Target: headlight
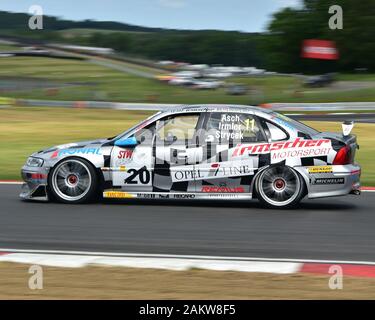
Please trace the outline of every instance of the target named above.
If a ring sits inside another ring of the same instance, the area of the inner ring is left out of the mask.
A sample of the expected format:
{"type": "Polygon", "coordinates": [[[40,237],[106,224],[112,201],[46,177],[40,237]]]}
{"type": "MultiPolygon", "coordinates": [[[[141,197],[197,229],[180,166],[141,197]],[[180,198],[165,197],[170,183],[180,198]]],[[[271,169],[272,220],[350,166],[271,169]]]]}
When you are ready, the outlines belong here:
{"type": "Polygon", "coordinates": [[[26,166],[31,167],[40,167],[42,166],[44,162],[43,159],[31,157],[30,157],[27,159],[26,166]]]}

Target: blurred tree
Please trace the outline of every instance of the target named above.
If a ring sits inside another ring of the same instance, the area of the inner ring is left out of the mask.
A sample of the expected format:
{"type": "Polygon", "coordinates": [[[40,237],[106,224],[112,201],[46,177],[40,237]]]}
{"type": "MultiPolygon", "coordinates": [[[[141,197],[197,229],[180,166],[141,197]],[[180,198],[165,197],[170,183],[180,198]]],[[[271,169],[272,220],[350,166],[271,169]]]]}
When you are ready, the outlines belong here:
{"type": "Polygon", "coordinates": [[[365,68],[375,71],[375,63],[372,56],[375,49],[375,1],[341,0],[304,0],[302,8],[294,9],[286,8],[275,14],[268,28],[268,32],[263,36],[261,48],[265,56],[266,67],[276,71],[291,72],[306,72],[313,73],[344,70],[352,71],[356,68],[365,68]],[[340,54],[339,62],[305,59],[300,57],[302,43],[303,39],[323,39],[336,41],[340,54]],[[327,24],[331,16],[328,12],[331,5],[340,5],[343,10],[343,29],[331,30],[327,24]]]}
{"type": "Polygon", "coordinates": [[[78,22],[59,19],[55,17],[45,16],[44,21],[45,29],[41,32],[32,32],[24,28],[29,17],[25,14],[19,14],[0,11],[0,34],[14,34],[28,38],[52,41],[66,41],[59,30],[78,28],[101,30],[97,32],[86,34],[76,33],[69,41],[77,44],[109,47],[126,54],[130,54],[153,59],[183,61],[193,63],[198,63],[263,67],[269,70],[283,72],[294,72],[317,73],[337,71],[352,71],[357,68],[364,68],[375,72],[375,60],[373,56],[375,49],[375,0],[304,0],[299,8],[285,8],[274,14],[266,32],[262,34],[209,30],[195,31],[169,30],[157,28],[149,28],[114,22],[102,22],[87,20],[78,22]],[[303,39],[322,39],[335,41],[339,50],[340,56],[339,61],[327,61],[301,58],[301,47],[303,39]],[[340,5],[343,10],[343,29],[331,30],[328,24],[331,15],[328,11],[331,5],[340,5]]]}

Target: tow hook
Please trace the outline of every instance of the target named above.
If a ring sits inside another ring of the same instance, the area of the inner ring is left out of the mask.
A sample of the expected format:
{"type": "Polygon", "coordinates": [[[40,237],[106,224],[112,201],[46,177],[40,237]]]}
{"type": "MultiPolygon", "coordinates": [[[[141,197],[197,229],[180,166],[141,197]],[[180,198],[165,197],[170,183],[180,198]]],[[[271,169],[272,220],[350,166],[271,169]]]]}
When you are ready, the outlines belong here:
{"type": "Polygon", "coordinates": [[[357,190],[352,190],[350,193],[350,194],[359,195],[361,194],[361,190],[355,189],[357,190]]]}

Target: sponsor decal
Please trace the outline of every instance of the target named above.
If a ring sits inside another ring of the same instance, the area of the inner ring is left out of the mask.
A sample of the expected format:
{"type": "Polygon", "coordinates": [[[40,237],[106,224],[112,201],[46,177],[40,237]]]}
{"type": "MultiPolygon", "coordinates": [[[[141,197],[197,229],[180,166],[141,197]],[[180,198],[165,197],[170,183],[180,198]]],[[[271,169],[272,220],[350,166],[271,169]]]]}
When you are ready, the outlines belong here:
{"type": "Polygon", "coordinates": [[[345,180],[344,178],[317,178],[312,181],[313,186],[314,185],[325,185],[340,184],[344,184],[345,180]]]}
{"type": "Polygon", "coordinates": [[[311,149],[305,150],[307,149],[298,150],[294,150],[279,152],[272,154],[272,160],[276,160],[278,161],[283,160],[287,158],[293,158],[298,157],[296,158],[312,157],[323,156],[328,155],[331,150],[331,148],[319,148],[317,149],[311,149]]]}
{"type": "Polygon", "coordinates": [[[253,167],[253,162],[251,158],[246,160],[229,161],[218,163],[195,165],[191,165],[179,167],[174,167],[174,170],[172,172],[172,181],[174,182],[187,181],[209,179],[229,177],[252,175],[254,174],[253,167]]]}
{"type": "MultiPolygon", "coordinates": [[[[200,169],[194,169],[194,166],[191,166],[191,168],[192,169],[185,168],[187,169],[182,169],[174,172],[172,176],[172,180],[173,182],[180,181],[190,181],[196,179],[202,179],[204,178],[203,174],[200,169]]],[[[186,166],[189,167],[190,167],[190,166],[186,166]]]]}
{"type": "Polygon", "coordinates": [[[201,191],[207,193],[244,193],[245,191],[243,187],[235,187],[217,186],[205,186],[203,187],[202,187],[201,191]]]}
{"type": "Polygon", "coordinates": [[[332,173],[333,171],[333,170],[332,166],[313,166],[308,168],[308,172],[313,174],[320,173],[332,173]]]}
{"type": "Polygon", "coordinates": [[[246,155],[257,154],[262,154],[271,153],[272,160],[281,160],[286,158],[295,157],[312,157],[319,156],[328,155],[331,150],[331,140],[327,139],[311,140],[306,140],[298,138],[293,141],[286,141],[270,143],[259,144],[245,145],[240,144],[235,147],[232,156],[234,157],[246,155]]]}
{"type": "Polygon", "coordinates": [[[126,192],[118,191],[107,191],[103,192],[103,197],[106,198],[114,198],[121,199],[130,198],[134,198],[134,196],[133,195],[126,192]]]}
{"type": "Polygon", "coordinates": [[[122,172],[126,172],[127,170],[126,166],[121,166],[117,167],[103,167],[100,169],[104,172],[118,172],[118,171],[122,172]]]}
{"type": "Polygon", "coordinates": [[[132,159],[116,159],[114,162],[114,166],[117,167],[128,165],[131,160],[132,159]]]}
{"type": "Polygon", "coordinates": [[[279,118],[280,117],[272,116],[271,119],[272,120],[276,123],[283,127],[285,127],[292,131],[295,131],[295,128],[288,122],[279,118]]]}
{"type": "Polygon", "coordinates": [[[176,199],[194,199],[195,197],[195,195],[193,194],[172,194],[173,198],[176,199]]]}
{"type": "MultiPolygon", "coordinates": [[[[212,194],[208,193],[203,197],[207,198],[220,199],[241,199],[241,196],[244,196],[239,193],[218,193],[212,194]]],[[[246,195],[248,195],[247,193],[246,195]]]]}
{"type": "Polygon", "coordinates": [[[155,199],[157,195],[158,194],[146,193],[137,193],[137,198],[148,199],[155,199]]]}
{"type": "Polygon", "coordinates": [[[118,159],[131,159],[133,155],[133,150],[120,150],[118,155],[118,159]]]}
{"type": "Polygon", "coordinates": [[[137,193],[137,198],[148,199],[194,199],[196,195],[192,194],[180,194],[168,193],[170,194],[162,193],[137,193]]]}
{"type": "Polygon", "coordinates": [[[64,156],[67,155],[102,155],[100,151],[100,148],[80,148],[76,149],[72,148],[73,149],[61,149],[57,150],[52,154],[51,159],[64,156]]]}
{"type": "Polygon", "coordinates": [[[114,166],[119,167],[123,167],[124,165],[129,163],[133,158],[133,150],[125,149],[127,150],[120,150],[118,153],[117,157],[115,156],[114,162],[114,166]]]}

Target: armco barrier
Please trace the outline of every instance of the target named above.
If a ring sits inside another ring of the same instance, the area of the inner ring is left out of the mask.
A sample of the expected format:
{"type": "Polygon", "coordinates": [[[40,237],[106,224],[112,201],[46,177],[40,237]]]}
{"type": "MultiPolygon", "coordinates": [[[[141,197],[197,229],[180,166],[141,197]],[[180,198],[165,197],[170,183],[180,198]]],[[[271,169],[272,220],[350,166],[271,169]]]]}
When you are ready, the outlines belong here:
{"type": "MultiPolygon", "coordinates": [[[[46,100],[18,99],[17,100],[6,98],[0,98],[0,103],[5,100],[13,104],[25,106],[36,106],[77,108],[100,108],[107,109],[130,110],[142,110],[146,111],[149,110],[156,111],[171,107],[181,106],[181,104],[169,104],[147,103],[131,103],[102,101],[68,101],[46,100]]],[[[375,102],[352,102],[348,103],[280,103],[262,104],[261,107],[278,111],[290,111],[297,112],[312,111],[321,112],[344,111],[375,111],[375,102]]]]}

